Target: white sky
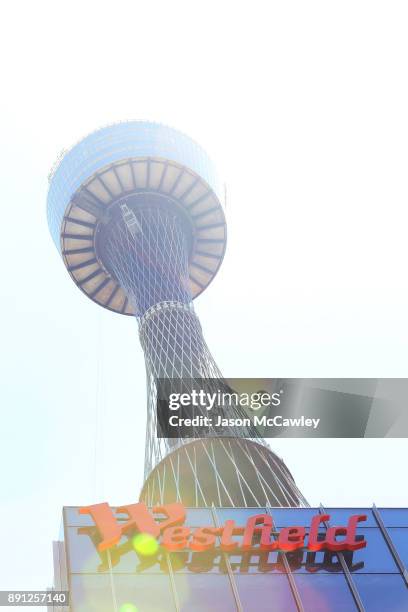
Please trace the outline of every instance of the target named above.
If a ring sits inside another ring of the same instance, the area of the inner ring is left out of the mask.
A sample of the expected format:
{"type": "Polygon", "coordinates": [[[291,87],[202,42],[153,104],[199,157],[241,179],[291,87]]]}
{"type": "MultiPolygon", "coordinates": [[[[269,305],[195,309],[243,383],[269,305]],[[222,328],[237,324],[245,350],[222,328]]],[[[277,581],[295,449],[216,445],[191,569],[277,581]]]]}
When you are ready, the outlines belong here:
{"type": "MultiPolygon", "coordinates": [[[[196,304],[209,346],[225,375],[232,377],[321,376],[408,377],[407,209],[408,115],[407,58],[408,5],[404,2],[349,1],[153,2],[44,2],[8,2],[0,17],[2,173],[1,228],[1,364],[3,412],[0,430],[1,500],[0,509],[0,538],[3,554],[0,589],[40,589],[50,584],[52,571],[51,540],[57,536],[62,506],[107,501],[116,504],[137,500],[142,480],[145,415],[145,372],[135,321],[98,309],[72,283],[49,236],[45,214],[47,174],[58,152],[101,125],[126,118],[154,119],[181,129],[201,143],[218,164],[227,182],[229,241],[226,258],[217,278],[196,304]]],[[[407,444],[405,440],[273,441],[309,502],[330,505],[408,505],[406,486],[407,444]]]]}

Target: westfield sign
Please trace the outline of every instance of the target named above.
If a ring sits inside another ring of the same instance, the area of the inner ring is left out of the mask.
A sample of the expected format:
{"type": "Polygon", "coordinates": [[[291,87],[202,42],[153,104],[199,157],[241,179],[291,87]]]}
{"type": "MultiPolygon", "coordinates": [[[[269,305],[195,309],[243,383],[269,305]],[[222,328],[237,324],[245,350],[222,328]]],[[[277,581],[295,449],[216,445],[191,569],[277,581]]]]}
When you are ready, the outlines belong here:
{"type": "Polygon", "coordinates": [[[312,551],[353,551],[366,547],[366,541],[360,537],[356,540],[356,531],[358,523],[367,520],[367,515],[351,515],[346,526],[332,526],[326,529],[323,523],[330,521],[330,514],[318,514],[312,517],[309,529],[302,526],[283,527],[279,532],[275,529],[272,515],[263,513],[250,516],[244,526],[236,525],[235,520],[228,520],[220,527],[204,526],[193,529],[184,525],[186,514],[185,508],[180,502],[154,507],[151,512],[143,502],[116,508],[116,515],[107,503],[103,503],[80,508],[78,513],[91,515],[99,534],[100,540],[97,546],[100,553],[117,545],[124,535],[132,535],[137,532],[149,535],[159,540],[160,545],[169,551],[188,549],[195,551],[205,551],[216,548],[225,551],[244,551],[256,549],[266,551],[278,550],[283,551],[293,551],[302,548],[312,551]],[[120,514],[128,515],[125,520],[118,520],[120,514]]]}

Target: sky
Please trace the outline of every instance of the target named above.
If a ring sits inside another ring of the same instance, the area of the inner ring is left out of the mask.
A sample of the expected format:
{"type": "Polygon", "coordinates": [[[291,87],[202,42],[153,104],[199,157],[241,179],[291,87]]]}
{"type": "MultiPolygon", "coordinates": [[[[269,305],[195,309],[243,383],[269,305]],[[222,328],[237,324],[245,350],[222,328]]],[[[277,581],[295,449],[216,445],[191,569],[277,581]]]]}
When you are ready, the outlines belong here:
{"type": "MultiPolygon", "coordinates": [[[[45,212],[48,173],[59,152],[100,126],[123,119],[151,119],[179,128],[201,143],[216,163],[227,186],[228,247],[225,259],[216,279],[195,304],[208,343],[224,375],[231,377],[408,377],[407,235],[408,87],[406,78],[408,51],[408,7],[405,2],[351,1],[179,2],[38,1],[9,3],[3,8],[0,29],[2,95],[0,101],[2,191],[1,208],[1,344],[2,416],[0,430],[0,536],[3,550],[0,589],[43,589],[52,582],[52,540],[58,537],[62,507],[107,501],[114,505],[137,501],[143,478],[146,398],[144,363],[135,320],[105,311],[86,298],[73,284],[49,236],[45,212]]],[[[358,506],[372,505],[408,506],[406,486],[407,440],[273,440],[273,448],[285,461],[310,504],[358,506]]]]}

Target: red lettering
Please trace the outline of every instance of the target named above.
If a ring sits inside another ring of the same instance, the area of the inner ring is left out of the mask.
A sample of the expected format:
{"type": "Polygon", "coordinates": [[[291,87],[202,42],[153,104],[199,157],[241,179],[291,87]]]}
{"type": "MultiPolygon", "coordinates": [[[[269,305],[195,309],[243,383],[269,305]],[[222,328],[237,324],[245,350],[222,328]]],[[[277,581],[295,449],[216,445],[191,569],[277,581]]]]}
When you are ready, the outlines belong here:
{"type": "Polygon", "coordinates": [[[171,551],[174,551],[182,549],[187,548],[188,544],[188,539],[192,530],[188,527],[177,526],[175,527],[170,527],[166,529],[163,534],[162,545],[164,547],[171,551]]]}
{"type": "Polygon", "coordinates": [[[347,527],[338,526],[329,528],[326,535],[326,547],[328,550],[335,551],[347,550],[351,551],[363,548],[366,546],[366,542],[363,538],[361,541],[356,541],[355,536],[358,522],[367,520],[367,515],[352,515],[349,519],[347,527]],[[342,540],[337,540],[337,536],[341,535],[347,536],[342,540]]]}
{"type": "Polygon", "coordinates": [[[156,538],[160,533],[160,527],[155,522],[144,503],[142,502],[120,508],[117,512],[126,512],[130,518],[127,521],[119,523],[115,517],[111,509],[107,503],[103,503],[81,508],[79,510],[80,514],[90,514],[92,517],[101,536],[102,540],[98,545],[98,550],[103,551],[116,545],[119,541],[123,534],[133,529],[137,529],[142,532],[148,533],[156,538]]]}
{"type": "Polygon", "coordinates": [[[328,550],[333,551],[353,551],[366,547],[367,543],[364,539],[356,540],[356,532],[358,523],[367,519],[366,515],[351,515],[346,526],[336,526],[328,528],[326,533],[322,532],[322,539],[318,539],[321,524],[330,520],[330,514],[318,514],[312,518],[307,546],[305,544],[306,529],[300,526],[286,527],[281,530],[277,539],[273,539],[273,518],[268,514],[260,514],[250,517],[247,521],[245,528],[237,526],[234,520],[227,520],[223,527],[205,527],[195,528],[190,542],[191,528],[183,526],[186,516],[185,508],[180,502],[154,507],[151,513],[144,502],[118,507],[117,514],[126,513],[129,519],[119,522],[107,502],[80,508],[78,513],[91,515],[101,538],[97,548],[101,552],[116,545],[124,534],[135,531],[149,534],[156,538],[163,534],[162,545],[169,550],[178,550],[188,548],[195,551],[204,551],[214,548],[216,543],[216,536],[220,536],[220,547],[222,551],[249,550],[256,548],[265,551],[277,549],[284,551],[294,551],[304,547],[312,551],[328,550]],[[153,514],[164,514],[165,518],[158,523],[153,514]],[[232,538],[238,535],[243,535],[241,544],[232,538]],[[260,537],[254,539],[255,534],[260,537]]]}
{"type": "Polygon", "coordinates": [[[208,527],[201,528],[197,528],[193,533],[193,538],[189,546],[192,550],[197,551],[204,551],[213,548],[215,544],[216,535],[220,533],[220,529],[208,527]]]}
{"type": "Polygon", "coordinates": [[[282,529],[279,535],[278,544],[278,549],[286,551],[293,551],[304,546],[304,541],[306,532],[304,527],[288,527],[282,529]]]}
{"type": "Polygon", "coordinates": [[[325,547],[326,543],[325,539],[319,541],[318,538],[319,527],[321,523],[330,519],[330,515],[325,514],[323,515],[318,515],[314,516],[312,520],[309,534],[308,547],[311,551],[320,551],[325,547]]]}
{"type": "Polygon", "coordinates": [[[241,550],[250,550],[253,546],[253,537],[255,533],[261,533],[260,544],[260,550],[274,550],[277,546],[277,542],[273,540],[271,542],[271,533],[273,524],[271,515],[266,514],[260,514],[248,519],[244,532],[244,535],[241,550]]]}
{"type": "Polygon", "coordinates": [[[222,551],[228,551],[233,550],[239,547],[239,542],[233,540],[232,537],[234,535],[239,535],[243,533],[243,528],[236,527],[234,520],[227,520],[224,525],[222,532],[221,540],[220,544],[222,551]]]}
{"type": "Polygon", "coordinates": [[[152,512],[156,513],[165,514],[167,518],[159,523],[160,531],[161,532],[168,527],[183,524],[186,518],[186,512],[184,506],[180,503],[176,503],[168,504],[154,507],[152,512]]]}
{"type": "Polygon", "coordinates": [[[144,502],[140,502],[135,504],[119,507],[116,513],[125,513],[129,516],[128,521],[118,522],[110,507],[107,503],[103,503],[80,508],[78,513],[91,515],[102,539],[98,546],[98,551],[103,551],[116,545],[124,534],[130,531],[137,530],[140,532],[149,534],[157,538],[162,530],[171,525],[183,523],[185,519],[185,510],[183,505],[179,503],[170,504],[153,508],[153,512],[162,513],[168,517],[160,523],[157,524],[144,502]]]}

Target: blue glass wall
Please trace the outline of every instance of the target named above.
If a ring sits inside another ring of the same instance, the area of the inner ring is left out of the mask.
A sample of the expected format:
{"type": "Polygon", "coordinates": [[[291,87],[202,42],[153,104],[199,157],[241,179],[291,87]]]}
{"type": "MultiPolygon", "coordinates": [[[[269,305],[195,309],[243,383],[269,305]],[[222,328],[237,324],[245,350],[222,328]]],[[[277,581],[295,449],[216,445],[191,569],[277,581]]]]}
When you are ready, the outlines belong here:
{"type": "MultiPolygon", "coordinates": [[[[379,509],[377,514],[370,508],[326,508],[325,512],[331,515],[330,525],[346,525],[351,514],[366,514],[368,518],[356,532],[368,542],[366,548],[351,552],[342,553],[343,557],[329,551],[313,552],[303,549],[290,553],[256,551],[224,553],[216,549],[205,552],[186,550],[171,553],[161,550],[151,557],[139,557],[127,536],[108,554],[97,552],[95,545],[96,530],[89,515],[79,515],[76,508],[64,508],[65,539],[72,608],[72,612],[120,610],[124,604],[130,603],[140,612],[181,610],[187,612],[227,612],[239,609],[237,600],[245,612],[292,612],[302,608],[307,612],[348,612],[359,609],[356,603],[356,597],[361,608],[370,612],[402,612],[408,609],[408,590],[398,559],[406,566],[408,554],[408,509],[379,509]]],[[[222,524],[232,518],[239,525],[244,525],[251,514],[271,513],[277,530],[283,527],[297,525],[309,528],[311,517],[322,511],[317,508],[270,509],[262,508],[192,508],[187,510],[186,525],[193,527],[222,524]]]]}

